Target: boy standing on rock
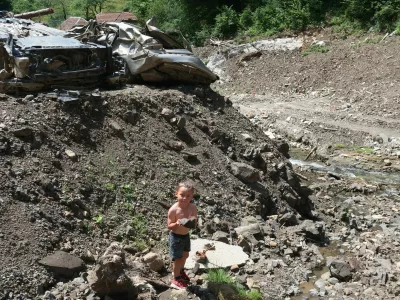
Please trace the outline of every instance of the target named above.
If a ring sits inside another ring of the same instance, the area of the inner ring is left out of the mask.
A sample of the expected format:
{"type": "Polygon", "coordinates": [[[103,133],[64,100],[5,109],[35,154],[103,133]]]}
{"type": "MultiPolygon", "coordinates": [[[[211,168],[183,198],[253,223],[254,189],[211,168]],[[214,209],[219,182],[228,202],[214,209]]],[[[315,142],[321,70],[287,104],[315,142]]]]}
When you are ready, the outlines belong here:
{"type": "Polygon", "coordinates": [[[176,191],[177,202],[168,210],[168,229],[170,230],[169,239],[169,250],[173,263],[173,274],[174,278],[170,286],[179,289],[184,289],[188,286],[186,282],[190,280],[184,270],[184,267],[190,251],[190,243],[189,230],[194,227],[195,229],[197,217],[197,208],[195,204],[190,203],[194,196],[195,188],[192,182],[186,181],[179,184],[176,191]]]}

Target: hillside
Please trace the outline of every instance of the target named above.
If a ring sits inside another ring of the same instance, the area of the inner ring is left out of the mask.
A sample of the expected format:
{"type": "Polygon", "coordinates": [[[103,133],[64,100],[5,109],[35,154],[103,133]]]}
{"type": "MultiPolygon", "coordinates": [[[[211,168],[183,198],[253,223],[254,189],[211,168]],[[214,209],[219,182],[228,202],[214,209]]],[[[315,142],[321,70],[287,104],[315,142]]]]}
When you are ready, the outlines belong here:
{"type": "Polygon", "coordinates": [[[200,211],[199,216],[205,227],[198,233],[202,236],[210,236],[210,232],[205,231],[206,225],[218,226],[211,221],[217,217],[232,227],[238,226],[242,217],[259,215],[264,219],[269,215],[282,214],[296,210],[304,216],[311,216],[310,203],[290,165],[274,143],[232,107],[230,100],[215,93],[210,89],[201,87],[154,88],[142,86],[135,86],[124,90],[85,95],[77,102],[62,104],[52,95],[42,94],[17,98],[2,95],[1,136],[1,171],[3,179],[1,185],[1,215],[0,226],[1,240],[0,291],[1,299],[15,298],[22,299],[38,296],[59,281],[37,262],[55,250],[63,250],[83,259],[90,269],[97,255],[103,253],[112,241],[120,241],[135,253],[149,247],[160,248],[166,239],[166,208],[174,202],[173,191],[178,181],[190,178],[199,185],[200,195],[196,200],[200,211]],[[255,167],[253,177],[239,173],[234,176],[231,170],[236,162],[243,162],[250,168],[249,163],[255,167]],[[252,156],[247,154],[255,149],[259,153],[252,156]]]}

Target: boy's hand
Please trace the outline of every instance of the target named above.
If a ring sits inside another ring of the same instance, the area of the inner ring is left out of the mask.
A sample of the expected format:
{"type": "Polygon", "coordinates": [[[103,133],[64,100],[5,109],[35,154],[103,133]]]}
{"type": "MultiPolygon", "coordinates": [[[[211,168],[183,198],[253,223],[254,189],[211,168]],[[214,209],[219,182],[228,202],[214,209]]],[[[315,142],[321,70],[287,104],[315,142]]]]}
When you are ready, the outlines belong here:
{"type": "Polygon", "coordinates": [[[181,222],[180,221],[182,220],[178,219],[176,222],[176,223],[178,226],[182,226],[181,222]]]}

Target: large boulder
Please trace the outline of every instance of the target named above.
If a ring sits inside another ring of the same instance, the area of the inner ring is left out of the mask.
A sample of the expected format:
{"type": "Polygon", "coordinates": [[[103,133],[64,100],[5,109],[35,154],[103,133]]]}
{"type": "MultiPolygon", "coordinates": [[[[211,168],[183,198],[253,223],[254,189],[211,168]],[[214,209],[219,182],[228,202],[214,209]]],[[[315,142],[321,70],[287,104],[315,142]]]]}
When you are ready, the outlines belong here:
{"type": "Polygon", "coordinates": [[[125,254],[120,244],[115,242],[111,244],[104,254],[104,255],[100,257],[94,270],[89,272],[88,277],[89,287],[100,296],[102,297],[107,295],[113,298],[113,296],[124,299],[135,299],[138,293],[137,289],[131,279],[125,274],[124,269],[126,267],[125,254]]]}
{"type": "Polygon", "coordinates": [[[260,240],[263,236],[261,226],[260,228],[259,224],[249,224],[251,225],[241,226],[234,229],[238,236],[239,235],[245,236],[252,235],[257,238],[260,238],[260,240]]]}
{"type": "Polygon", "coordinates": [[[341,281],[347,281],[351,279],[352,275],[352,269],[350,265],[347,262],[339,260],[335,260],[333,261],[332,261],[329,267],[330,272],[332,277],[334,277],[340,280],[341,281]]]}
{"type": "Polygon", "coordinates": [[[145,263],[146,263],[152,271],[159,272],[164,268],[164,262],[161,257],[157,253],[151,252],[147,254],[143,257],[144,264],[145,263]]]}
{"type": "Polygon", "coordinates": [[[212,240],[219,241],[224,243],[229,244],[229,234],[225,232],[221,231],[218,231],[214,233],[212,237],[212,240]]]}
{"type": "Polygon", "coordinates": [[[231,168],[232,174],[238,178],[240,180],[245,183],[252,183],[256,182],[260,180],[260,174],[258,170],[247,164],[238,162],[232,162],[231,164],[231,168]]]}
{"type": "Polygon", "coordinates": [[[314,222],[311,220],[305,220],[300,226],[301,234],[302,232],[305,236],[305,237],[311,240],[322,241],[325,239],[325,223],[321,221],[319,222],[314,222]]]}
{"type": "Polygon", "coordinates": [[[188,291],[184,290],[167,290],[159,295],[158,298],[160,300],[185,300],[190,299],[189,296],[190,296],[188,291]]]}
{"type": "Polygon", "coordinates": [[[83,261],[79,258],[66,252],[62,251],[56,251],[55,253],[44,258],[38,262],[38,263],[57,275],[65,277],[73,277],[75,273],[76,273],[85,269],[85,265],[83,261]]]}
{"type": "Polygon", "coordinates": [[[258,220],[253,216],[247,216],[243,218],[242,218],[241,222],[241,226],[245,226],[253,224],[257,224],[258,222],[258,220]]]}
{"type": "Polygon", "coordinates": [[[290,212],[289,212],[287,213],[286,213],[282,216],[279,219],[279,223],[282,225],[287,226],[291,226],[298,225],[298,221],[296,215],[294,213],[290,212]]]}
{"type": "Polygon", "coordinates": [[[236,300],[240,299],[240,297],[238,293],[232,285],[224,283],[220,283],[210,282],[207,285],[207,287],[218,299],[223,300],[236,300]]]}

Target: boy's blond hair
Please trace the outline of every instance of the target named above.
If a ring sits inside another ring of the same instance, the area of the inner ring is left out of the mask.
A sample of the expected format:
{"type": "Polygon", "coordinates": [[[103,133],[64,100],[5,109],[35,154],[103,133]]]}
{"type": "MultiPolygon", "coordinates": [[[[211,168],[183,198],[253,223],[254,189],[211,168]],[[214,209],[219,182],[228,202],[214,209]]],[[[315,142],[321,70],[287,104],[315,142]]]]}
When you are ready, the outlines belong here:
{"type": "Polygon", "coordinates": [[[198,191],[197,190],[196,186],[194,182],[189,180],[185,180],[187,181],[183,181],[178,184],[176,191],[177,191],[181,188],[185,188],[192,191],[194,194],[198,191]]]}

